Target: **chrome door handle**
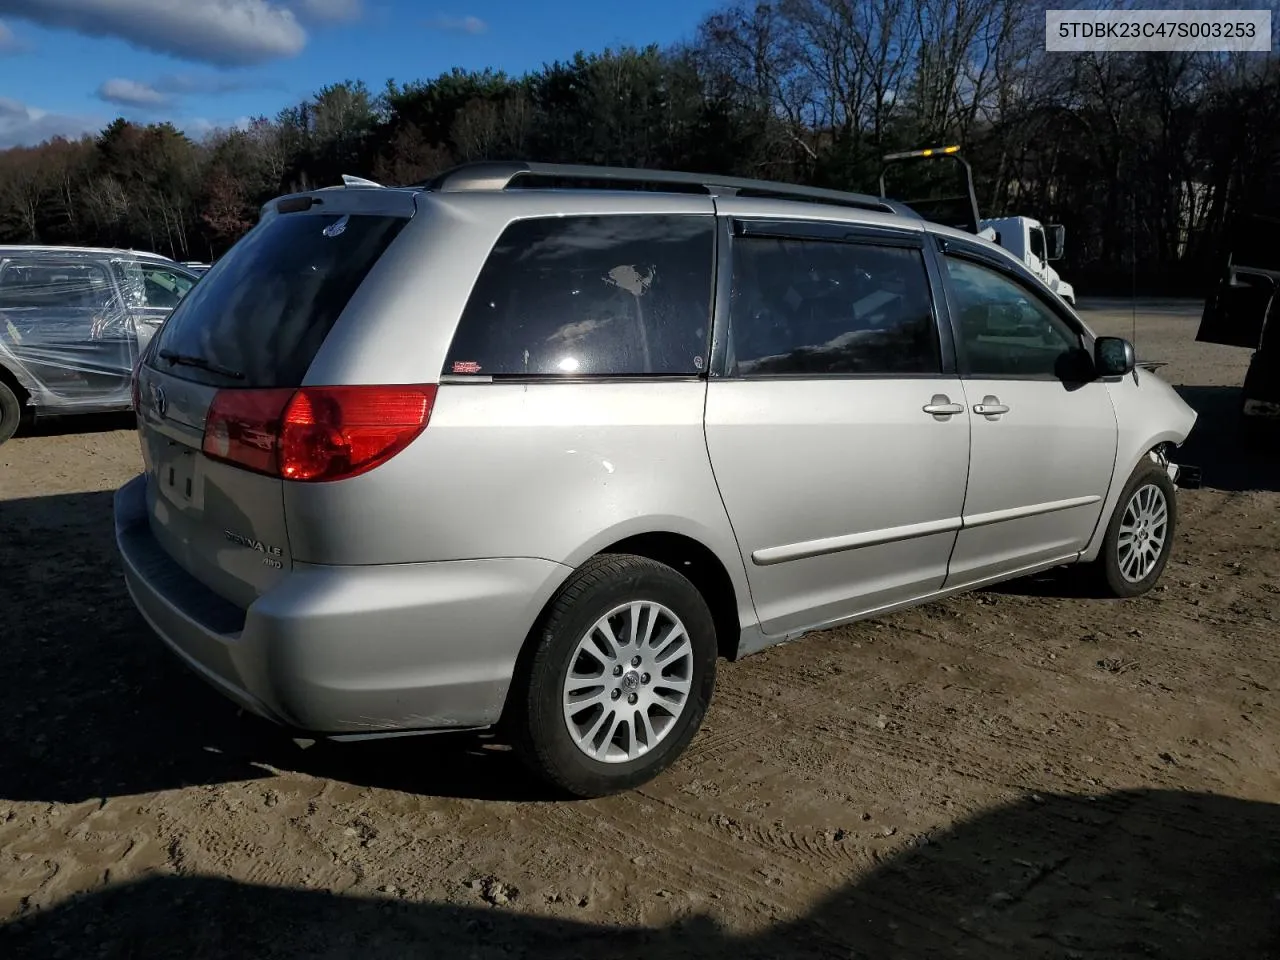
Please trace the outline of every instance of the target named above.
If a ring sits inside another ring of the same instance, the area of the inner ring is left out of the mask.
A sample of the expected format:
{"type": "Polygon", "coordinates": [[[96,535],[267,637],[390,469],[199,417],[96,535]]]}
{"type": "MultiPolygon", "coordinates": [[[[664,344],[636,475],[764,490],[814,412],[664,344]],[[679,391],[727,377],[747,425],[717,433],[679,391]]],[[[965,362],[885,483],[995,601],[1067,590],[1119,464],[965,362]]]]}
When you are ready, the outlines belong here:
{"type": "Polygon", "coordinates": [[[953,403],[948,396],[941,394],[935,394],[930,403],[923,406],[923,411],[938,418],[964,413],[964,406],[959,403],[953,403]]]}
{"type": "Polygon", "coordinates": [[[1010,407],[1000,402],[999,398],[993,395],[988,395],[984,397],[982,402],[974,405],[973,408],[974,413],[993,419],[1001,415],[1009,412],[1010,407]]]}

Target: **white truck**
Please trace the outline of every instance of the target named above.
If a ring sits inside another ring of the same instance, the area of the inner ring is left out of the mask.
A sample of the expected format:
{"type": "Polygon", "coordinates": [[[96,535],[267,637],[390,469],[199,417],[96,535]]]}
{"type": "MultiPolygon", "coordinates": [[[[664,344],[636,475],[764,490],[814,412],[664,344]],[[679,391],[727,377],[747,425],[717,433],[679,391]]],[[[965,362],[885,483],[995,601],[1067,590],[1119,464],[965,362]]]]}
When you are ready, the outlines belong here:
{"type": "Polygon", "coordinates": [[[979,220],[979,235],[992,240],[1023,261],[1030,270],[1065,301],[1074,306],[1075,296],[1073,286],[1061,278],[1050,262],[1060,259],[1063,254],[1065,230],[1062,225],[1052,224],[1046,225],[1035,219],[1023,216],[979,220]]]}
{"type": "Polygon", "coordinates": [[[902,188],[891,195],[928,219],[971,232],[999,244],[1023,262],[1028,269],[1068,303],[1075,306],[1075,294],[1072,285],[1063,280],[1050,263],[1063,257],[1065,230],[1061,224],[1047,224],[1024,215],[980,220],[970,165],[959,153],[959,145],[886,154],[879,182],[881,197],[891,197],[886,185],[886,172],[892,167],[905,174],[902,188]],[[947,164],[917,164],[918,160],[952,160],[957,165],[949,169],[947,164]]]}

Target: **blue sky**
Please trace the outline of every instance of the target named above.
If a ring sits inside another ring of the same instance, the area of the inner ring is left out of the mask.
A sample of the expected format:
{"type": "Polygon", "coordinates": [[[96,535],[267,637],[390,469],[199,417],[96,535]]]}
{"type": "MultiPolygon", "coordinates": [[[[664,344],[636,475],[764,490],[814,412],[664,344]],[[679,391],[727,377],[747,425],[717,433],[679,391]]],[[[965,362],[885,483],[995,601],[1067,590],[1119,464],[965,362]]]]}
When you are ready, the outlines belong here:
{"type": "Polygon", "coordinates": [[[0,147],[38,142],[50,136],[95,132],[117,115],[141,122],[168,120],[198,136],[215,126],[229,126],[257,114],[272,115],[327,83],[360,78],[377,92],[390,77],[398,81],[434,76],[453,67],[502,69],[516,74],[581,50],[600,50],[607,46],[661,44],[691,37],[703,15],[721,5],[713,0],[647,0],[639,4],[605,0],[239,0],[0,0],[0,147]]]}

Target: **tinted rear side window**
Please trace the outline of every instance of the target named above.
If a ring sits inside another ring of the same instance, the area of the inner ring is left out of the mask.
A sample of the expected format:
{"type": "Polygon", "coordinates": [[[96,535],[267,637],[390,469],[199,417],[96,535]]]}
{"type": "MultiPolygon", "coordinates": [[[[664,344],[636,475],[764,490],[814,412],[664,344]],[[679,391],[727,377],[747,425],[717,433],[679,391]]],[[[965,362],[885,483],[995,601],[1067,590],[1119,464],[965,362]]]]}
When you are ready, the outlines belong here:
{"type": "Polygon", "coordinates": [[[516,376],[693,376],[704,372],[709,339],[714,247],[714,218],[709,215],[614,215],[527,219],[512,224],[503,233],[482,270],[460,322],[442,372],[447,375],[516,376]]]}
{"type": "Polygon", "coordinates": [[[279,214],[260,222],[219,261],[217,267],[189,290],[162,331],[151,363],[180,377],[214,384],[253,387],[299,386],[314,357],[348,301],[407,220],[398,216],[279,214]],[[201,361],[212,370],[186,363],[172,363],[160,357],[160,352],[201,361]],[[243,375],[231,378],[217,369],[243,375]]]}

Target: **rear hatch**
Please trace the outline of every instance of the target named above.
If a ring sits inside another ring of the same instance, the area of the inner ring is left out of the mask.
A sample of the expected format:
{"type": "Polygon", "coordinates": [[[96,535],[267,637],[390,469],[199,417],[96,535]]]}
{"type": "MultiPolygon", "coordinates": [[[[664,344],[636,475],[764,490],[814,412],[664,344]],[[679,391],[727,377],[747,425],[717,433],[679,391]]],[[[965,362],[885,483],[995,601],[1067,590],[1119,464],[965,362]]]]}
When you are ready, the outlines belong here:
{"type": "Polygon", "coordinates": [[[298,394],[310,366],[345,306],[415,211],[411,193],[393,190],[331,190],[280,201],[191,290],[150,345],[139,368],[134,392],[145,469],[150,527],[159,544],[185,570],[223,598],[245,609],[292,567],[283,500],[284,468],[279,450],[282,416],[298,394]]]}

